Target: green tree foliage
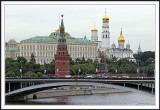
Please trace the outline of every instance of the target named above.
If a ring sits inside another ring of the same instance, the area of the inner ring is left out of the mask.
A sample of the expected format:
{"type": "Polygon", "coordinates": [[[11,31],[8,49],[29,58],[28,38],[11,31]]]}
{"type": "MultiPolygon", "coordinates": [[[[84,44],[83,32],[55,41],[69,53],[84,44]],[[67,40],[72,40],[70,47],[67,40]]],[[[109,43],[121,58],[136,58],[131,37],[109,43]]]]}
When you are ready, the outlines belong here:
{"type": "Polygon", "coordinates": [[[144,51],[146,52],[142,52],[138,54],[134,54],[134,58],[137,59],[142,60],[140,61],[145,62],[148,58],[152,58],[155,59],[155,52],[149,51],[144,51]]]}
{"type": "Polygon", "coordinates": [[[44,75],[40,72],[37,72],[36,76],[41,77],[44,75]]]}
{"type": "Polygon", "coordinates": [[[76,58],[75,62],[76,62],[77,65],[79,61],[79,65],[80,63],[81,65],[82,61],[80,58],[76,58]]]}
{"type": "Polygon", "coordinates": [[[89,59],[85,62],[88,63],[93,63],[93,60],[91,59],[89,59]]]}
{"type": "Polygon", "coordinates": [[[27,61],[28,60],[24,57],[19,57],[18,55],[17,60],[17,62],[21,62],[19,61],[23,60],[23,64],[25,64],[27,61]]]}
{"type": "Polygon", "coordinates": [[[154,74],[154,70],[155,66],[154,64],[149,64],[145,67],[144,72],[147,73],[148,76],[152,76],[153,78],[154,74]]]}
{"type": "Polygon", "coordinates": [[[75,64],[74,59],[73,61],[71,57],[70,60],[70,64],[71,66],[75,64]]]}
{"type": "Polygon", "coordinates": [[[23,74],[25,75],[22,76],[32,77],[36,77],[37,75],[37,74],[31,71],[29,71],[23,74]]]}
{"type": "Polygon", "coordinates": [[[8,77],[16,77],[16,74],[12,71],[8,71],[5,76],[8,77]]]}

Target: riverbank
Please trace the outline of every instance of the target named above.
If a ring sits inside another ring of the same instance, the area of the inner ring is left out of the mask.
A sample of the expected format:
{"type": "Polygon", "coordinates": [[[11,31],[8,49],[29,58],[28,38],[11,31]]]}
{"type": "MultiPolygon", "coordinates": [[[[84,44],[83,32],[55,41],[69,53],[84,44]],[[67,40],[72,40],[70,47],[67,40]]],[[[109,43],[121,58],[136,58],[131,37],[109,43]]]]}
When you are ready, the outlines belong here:
{"type": "Polygon", "coordinates": [[[25,98],[30,99],[38,99],[43,98],[54,97],[69,96],[85,95],[89,95],[100,94],[115,93],[124,93],[129,92],[131,91],[121,90],[123,89],[109,88],[83,88],[81,89],[66,89],[62,90],[50,89],[42,91],[27,95],[27,97],[25,98]]]}

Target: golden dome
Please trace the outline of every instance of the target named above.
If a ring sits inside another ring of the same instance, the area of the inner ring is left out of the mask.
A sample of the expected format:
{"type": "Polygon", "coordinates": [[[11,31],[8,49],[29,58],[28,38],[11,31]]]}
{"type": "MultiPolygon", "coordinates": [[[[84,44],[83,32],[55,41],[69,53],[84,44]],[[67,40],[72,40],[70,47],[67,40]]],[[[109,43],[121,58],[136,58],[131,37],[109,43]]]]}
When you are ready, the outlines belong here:
{"type": "Polygon", "coordinates": [[[104,15],[102,19],[105,20],[109,20],[109,18],[106,14],[106,7],[105,10],[105,17],[104,15]]]}
{"type": "Polygon", "coordinates": [[[101,51],[104,52],[104,50],[101,51]]]}
{"type": "Polygon", "coordinates": [[[122,34],[122,27],[121,29],[121,33],[119,39],[118,37],[118,42],[125,42],[125,40],[122,34]]]}
{"type": "Polygon", "coordinates": [[[56,32],[60,32],[60,26],[59,24],[59,29],[56,30],[56,32]]]}
{"type": "Polygon", "coordinates": [[[97,49],[100,50],[100,48],[97,49]]]}
{"type": "Polygon", "coordinates": [[[99,29],[95,28],[95,22],[94,24],[94,28],[92,28],[92,31],[97,31],[99,29]]]}

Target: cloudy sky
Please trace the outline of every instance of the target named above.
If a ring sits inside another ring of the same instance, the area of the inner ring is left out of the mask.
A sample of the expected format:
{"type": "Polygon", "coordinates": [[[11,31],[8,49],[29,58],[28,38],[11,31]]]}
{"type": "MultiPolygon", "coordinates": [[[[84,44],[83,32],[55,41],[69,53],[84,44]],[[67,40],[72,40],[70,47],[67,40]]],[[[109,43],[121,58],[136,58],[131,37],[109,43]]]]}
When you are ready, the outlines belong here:
{"type": "Polygon", "coordinates": [[[91,30],[93,27],[95,22],[96,27],[98,30],[98,40],[101,40],[102,24],[102,18],[105,14],[105,7],[110,20],[109,22],[110,30],[110,41],[111,45],[114,42],[117,46],[118,42],[118,38],[120,34],[121,27],[123,31],[123,35],[125,39],[125,46],[129,42],[134,53],[137,52],[138,47],[140,42],[142,51],[155,51],[155,5],[113,5],[105,3],[107,4],[95,5],[91,4],[85,5],[56,5],[52,4],[46,5],[9,5],[5,5],[5,42],[9,41],[9,39],[14,38],[18,42],[25,39],[33,37],[36,35],[39,36],[48,36],[58,28],[59,24],[59,15],[64,14],[64,19],[65,31],[69,33],[73,37],[80,38],[86,35],[88,39],[91,39],[91,30]]]}

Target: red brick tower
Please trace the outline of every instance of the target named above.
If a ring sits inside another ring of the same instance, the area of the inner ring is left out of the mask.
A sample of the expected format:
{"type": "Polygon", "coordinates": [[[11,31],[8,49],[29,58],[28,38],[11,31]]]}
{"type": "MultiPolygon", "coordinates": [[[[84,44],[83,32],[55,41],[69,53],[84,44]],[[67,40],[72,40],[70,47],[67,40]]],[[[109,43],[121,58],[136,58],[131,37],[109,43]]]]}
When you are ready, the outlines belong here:
{"type": "Polygon", "coordinates": [[[64,77],[65,75],[69,75],[70,73],[69,69],[70,65],[70,55],[68,53],[66,41],[65,35],[65,31],[63,21],[63,15],[61,15],[62,17],[60,29],[60,35],[58,40],[59,44],[58,42],[57,53],[55,55],[55,76],[58,77],[64,77]]]}
{"type": "Polygon", "coordinates": [[[104,50],[102,50],[100,63],[99,66],[98,70],[98,74],[101,74],[106,75],[107,72],[108,74],[108,69],[106,64],[106,60],[104,56],[104,50]]]}

